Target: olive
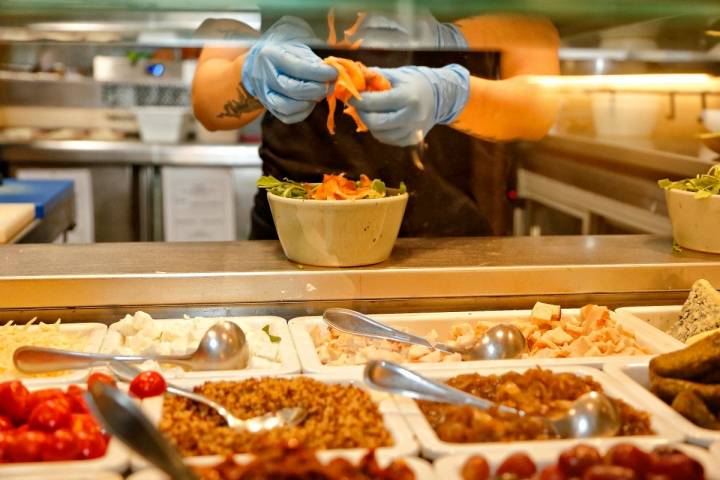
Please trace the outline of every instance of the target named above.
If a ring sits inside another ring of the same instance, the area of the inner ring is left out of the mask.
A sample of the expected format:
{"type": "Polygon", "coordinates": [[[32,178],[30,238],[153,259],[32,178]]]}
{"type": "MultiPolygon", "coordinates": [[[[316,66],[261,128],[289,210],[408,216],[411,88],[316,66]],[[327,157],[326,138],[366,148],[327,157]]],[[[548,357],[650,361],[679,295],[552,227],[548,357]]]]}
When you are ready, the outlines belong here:
{"type": "Polygon", "coordinates": [[[558,461],[558,465],[564,474],[569,477],[581,477],[587,469],[594,465],[602,464],[603,460],[598,450],[591,446],[583,444],[579,444],[561,453],[558,461]]]}
{"type": "Polygon", "coordinates": [[[582,477],[583,480],[638,480],[638,477],[632,469],[625,467],[614,465],[594,465],[586,470],[582,477]]]}
{"type": "Polygon", "coordinates": [[[605,455],[606,462],[609,464],[628,468],[633,470],[641,479],[650,468],[652,460],[651,455],[634,445],[630,444],[619,444],[610,448],[605,455]]]}
{"type": "Polygon", "coordinates": [[[532,477],[537,471],[537,467],[531,458],[526,453],[514,453],[506,458],[498,468],[496,472],[496,476],[502,476],[506,474],[513,474],[520,479],[524,479],[532,477]]]}
{"type": "Polygon", "coordinates": [[[487,460],[481,456],[473,456],[468,459],[462,468],[461,475],[464,480],[488,480],[490,476],[490,469],[487,460]]]}
{"type": "Polygon", "coordinates": [[[561,471],[559,466],[556,464],[544,468],[540,473],[539,480],[566,480],[566,475],[561,471]]]}

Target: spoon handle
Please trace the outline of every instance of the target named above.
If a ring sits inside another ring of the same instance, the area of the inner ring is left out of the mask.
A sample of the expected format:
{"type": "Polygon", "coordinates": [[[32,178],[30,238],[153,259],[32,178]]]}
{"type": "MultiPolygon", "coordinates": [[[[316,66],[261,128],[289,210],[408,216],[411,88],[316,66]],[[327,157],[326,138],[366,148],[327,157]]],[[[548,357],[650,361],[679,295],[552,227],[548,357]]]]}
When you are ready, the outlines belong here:
{"type": "MultiPolygon", "coordinates": [[[[203,395],[194,392],[174,385],[168,382],[167,385],[167,392],[190,399],[196,402],[204,404],[215,410],[225,419],[228,424],[232,423],[229,417],[230,413],[221,405],[203,395]]],[[[118,361],[112,361],[109,366],[111,370],[119,379],[130,383],[141,371],[141,370],[129,364],[118,361]]]]}
{"type": "Polygon", "coordinates": [[[27,373],[40,373],[64,370],[82,369],[105,364],[111,361],[142,362],[150,360],[187,365],[186,357],[123,355],[115,355],[70,351],[44,347],[24,346],[15,350],[13,357],[14,364],[19,371],[27,373]]]}
{"type": "Polygon", "coordinates": [[[424,346],[428,348],[433,348],[433,345],[424,338],[407,333],[401,331],[384,324],[376,321],[368,316],[352,310],[339,308],[326,309],[323,315],[324,321],[337,330],[347,333],[374,338],[397,341],[408,344],[414,344],[424,346]]]}
{"type": "Polygon", "coordinates": [[[86,395],[88,405],[95,416],[104,424],[108,431],[136,453],[167,474],[174,480],[199,480],[198,476],[185,465],[180,455],[129,397],[115,388],[100,382],[95,382],[90,388],[86,395]]]}
{"type": "Polygon", "coordinates": [[[391,362],[372,360],[367,363],[364,373],[365,382],[372,388],[405,396],[410,398],[462,405],[468,405],[485,410],[496,407],[501,411],[520,415],[524,415],[524,412],[480,398],[444,384],[433,381],[410,370],[391,362]]]}

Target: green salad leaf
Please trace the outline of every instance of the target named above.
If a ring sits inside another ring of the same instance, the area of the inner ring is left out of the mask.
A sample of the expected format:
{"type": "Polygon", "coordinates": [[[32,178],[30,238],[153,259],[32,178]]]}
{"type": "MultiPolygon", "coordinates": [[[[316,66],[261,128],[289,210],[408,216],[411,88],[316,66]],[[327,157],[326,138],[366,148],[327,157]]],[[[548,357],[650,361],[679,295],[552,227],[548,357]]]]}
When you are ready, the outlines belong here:
{"type": "Polygon", "coordinates": [[[263,326],[262,331],[267,334],[272,344],[273,343],[278,343],[281,341],[281,337],[273,335],[270,332],[270,324],[263,326]]]}
{"type": "Polygon", "coordinates": [[[262,176],[256,183],[257,187],[263,189],[267,190],[276,195],[289,198],[296,198],[303,199],[308,197],[308,192],[303,184],[286,179],[282,181],[279,180],[273,176],[262,176]]]}
{"type": "Polygon", "coordinates": [[[699,174],[695,177],[676,181],[672,181],[666,178],[658,181],[658,186],[666,190],[673,189],[695,193],[694,198],[699,199],[709,198],[714,195],[720,195],[720,165],[715,165],[710,168],[708,172],[703,174],[699,174]]]}

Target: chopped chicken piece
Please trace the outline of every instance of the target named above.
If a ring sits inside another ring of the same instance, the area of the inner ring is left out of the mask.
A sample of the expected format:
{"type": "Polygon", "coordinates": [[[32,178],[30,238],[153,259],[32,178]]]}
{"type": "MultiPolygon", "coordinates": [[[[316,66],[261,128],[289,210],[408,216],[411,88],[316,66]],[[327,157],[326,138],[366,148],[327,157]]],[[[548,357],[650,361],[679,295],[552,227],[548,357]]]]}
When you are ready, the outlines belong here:
{"type": "Polygon", "coordinates": [[[558,321],[561,317],[561,307],[557,305],[548,304],[540,302],[536,302],[532,310],[531,314],[531,318],[546,322],[554,321],[558,321]]]}

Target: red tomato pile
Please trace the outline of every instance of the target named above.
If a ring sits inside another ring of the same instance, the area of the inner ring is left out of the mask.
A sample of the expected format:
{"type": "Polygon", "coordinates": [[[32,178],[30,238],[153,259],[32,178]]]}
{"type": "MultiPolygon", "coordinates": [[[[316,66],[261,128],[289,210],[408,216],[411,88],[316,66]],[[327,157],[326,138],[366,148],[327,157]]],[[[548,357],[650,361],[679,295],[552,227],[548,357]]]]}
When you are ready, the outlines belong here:
{"type": "Polygon", "coordinates": [[[90,414],[83,398],[84,389],[76,385],[69,386],[66,391],[58,388],[47,388],[31,392],[19,381],[0,382],[0,463],[79,460],[97,458],[105,454],[109,437],[103,433],[98,423],[90,414]]]}
{"type": "Polygon", "coordinates": [[[488,463],[482,456],[473,456],[463,465],[462,476],[463,480],[489,480],[495,478],[511,478],[518,480],[705,480],[704,470],[701,464],[681,451],[670,447],[660,447],[649,453],[631,444],[619,444],[610,448],[603,457],[598,450],[591,446],[580,444],[563,452],[558,458],[558,462],[539,471],[530,457],[523,453],[517,453],[510,456],[499,466],[494,476],[491,475],[488,463]]]}

